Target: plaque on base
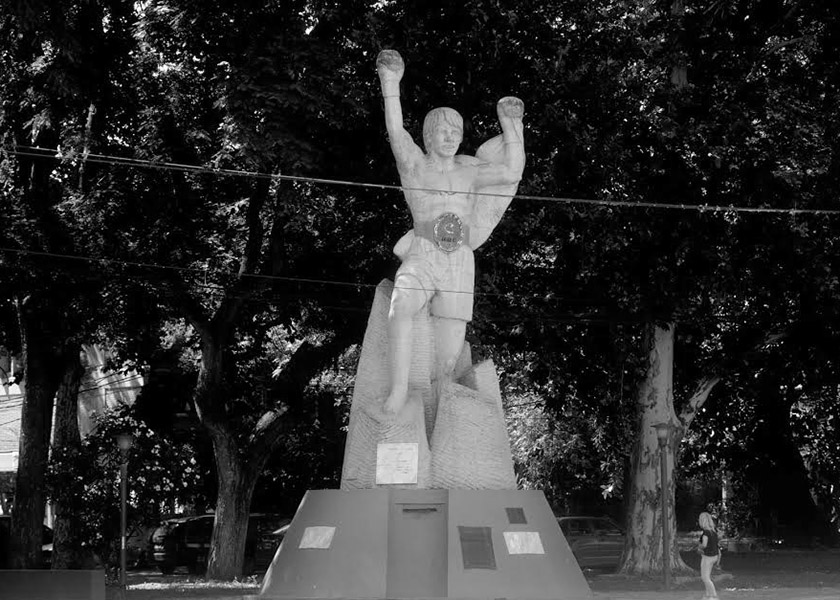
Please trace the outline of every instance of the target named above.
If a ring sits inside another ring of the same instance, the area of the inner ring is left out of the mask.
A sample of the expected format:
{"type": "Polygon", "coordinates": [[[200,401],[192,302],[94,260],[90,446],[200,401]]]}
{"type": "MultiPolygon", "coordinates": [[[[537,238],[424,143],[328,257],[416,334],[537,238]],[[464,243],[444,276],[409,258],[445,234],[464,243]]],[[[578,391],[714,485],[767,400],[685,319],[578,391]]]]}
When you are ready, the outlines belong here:
{"type": "Polygon", "coordinates": [[[376,468],[376,485],[399,484],[416,484],[418,476],[419,448],[418,443],[379,443],[377,447],[376,468]]]}

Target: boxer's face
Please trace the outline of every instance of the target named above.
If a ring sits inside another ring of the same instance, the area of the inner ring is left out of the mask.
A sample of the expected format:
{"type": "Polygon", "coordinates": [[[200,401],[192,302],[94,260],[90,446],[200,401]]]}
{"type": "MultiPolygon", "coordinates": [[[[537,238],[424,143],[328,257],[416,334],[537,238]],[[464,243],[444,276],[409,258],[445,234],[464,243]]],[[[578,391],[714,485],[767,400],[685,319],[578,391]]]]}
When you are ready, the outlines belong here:
{"type": "Polygon", "coordinates": [[[429,154],[436,155],[440,157],[451,157],[455,155],[463,139],[463,121],[458,112],[450,108],[439,108],[433,110],[428,114],[424,123],[424,143],[429,154]]]}
{"type": "Polygon", "coordinates": [[[429,152],[442,157],[450,157],[455,156],[462,140],[462,133],[461,129],[455,126],[444,123],[440,123],[432,130],[430,138],[431,145],[429,152]]]}

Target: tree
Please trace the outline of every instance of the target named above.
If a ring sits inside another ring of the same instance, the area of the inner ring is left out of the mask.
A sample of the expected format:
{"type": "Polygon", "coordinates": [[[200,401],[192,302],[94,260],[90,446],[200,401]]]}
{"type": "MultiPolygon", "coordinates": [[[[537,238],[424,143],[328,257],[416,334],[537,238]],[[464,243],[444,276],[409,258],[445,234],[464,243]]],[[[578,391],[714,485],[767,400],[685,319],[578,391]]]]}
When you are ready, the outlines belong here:
{"type": "MultiPolygon", "coordinates": [[[[82,442],[78,422],[78,395],[84,370],[77,353],[77,360],[67,364],[55,401],[55,419],[53,445],[59,452],[74,456],[80,451],[82,442]]],[[[68,502],[68,496],[54,497],[55,518],[51,567],[57,569],[66,569],[79,568],[91,562],[92,556],[85,551],[78,534],[82,527],[76,508],[68,502]]],[[[54,454],[51,463],[54,467],[56,461],[54,454]]]]}
{"type": "MultiPolygon", "coordinates": [[[[63,182],[78,174],[75,170],[60,172],[58,161],[52,156],[30,151],[11,156],[5,153],[1,164],[3,209],[11,217],[12,227],[4,229],[3,258],[7,294],[14,299],[17,315],[18,344],[22,357],[24,376],[24,397],[19,464],[16,479],[12,531],[15,567],[30,567],[40,564],[41,525],[44,517],[45,488],[44,483],[54,398],[65,372],[72,372],[85,331],[85,309],[94,295],[95,274],[54,270],[42,271],[33,265],[49,254],[73,254],[74,242],[62,218],[66,210],[63,182]]],[[[0,27],[10,43],[3,49],[1,68],[5,84],[0,101],[3,105],[0,130],[5,146],[17,150],[37,145],[53,149],[68,131],[83,138],[90,133],[94,110],[78,102],[81,97],[88,101],[106,88],[111,55],[109,44],[120,35],[116,14],[108,31],[103,31],[103,7],[96,3],[86,3],[76,11],[64,12],[65,6],[30,6],[4,2],[0,27]],[[88,113],[87,130],[76,116],[88,113]]]]}
{"type": "Polygon", "coordinates": [[[830,522],[836,513],[833,501],[824,491],[832,480],[833,444],[824,434],[833,430],[834,408],[815,408],[836,397],[836,369],[831,355],[836,333],[823,326],[801,324],[773,342],[765,352],[752,358],[722,383],[718,401],[707,405],[697,431],[689,434],[684,445],[684,472],[686,477],[715,477],[727,483],[728,501],[717,508],[728,532],[763,536],[795,545],[833,544],[838,530],[830,522]]]}

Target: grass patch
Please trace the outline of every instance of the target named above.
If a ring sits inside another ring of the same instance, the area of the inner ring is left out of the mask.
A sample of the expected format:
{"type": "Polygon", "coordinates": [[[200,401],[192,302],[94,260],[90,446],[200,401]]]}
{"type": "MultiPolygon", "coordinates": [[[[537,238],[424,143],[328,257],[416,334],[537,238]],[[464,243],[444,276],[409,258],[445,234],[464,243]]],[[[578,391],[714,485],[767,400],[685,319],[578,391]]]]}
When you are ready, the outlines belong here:
{"type": "Polygon", "coordinates": [[[252,576],[240,581],[209,581],[199,577],[178,575],[164,576],[157,574],[131,574],[128,580],[128,588],[125,595],[118,586],[108,587],[106,591],[106,600],[146,600],[209,599],[220,600],[224,599],[237,600],[245,595],[258,594],[261,577],[257,576],[252,576]]]}

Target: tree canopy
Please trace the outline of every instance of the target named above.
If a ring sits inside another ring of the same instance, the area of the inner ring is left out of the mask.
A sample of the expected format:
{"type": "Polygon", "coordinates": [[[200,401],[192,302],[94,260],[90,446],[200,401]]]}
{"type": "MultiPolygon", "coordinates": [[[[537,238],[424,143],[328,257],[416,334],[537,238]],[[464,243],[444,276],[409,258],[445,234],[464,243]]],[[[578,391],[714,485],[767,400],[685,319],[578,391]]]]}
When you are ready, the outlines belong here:
{"type": "MultiPolygon", "coordinates": [[[[476,0],[459,2],[189,1],[160,0],[132,3],[63,1],[58,3],[1,3],[0,28],[8,42],[1,50],[0,195],[9,225],[0,236],[5,291],[4,342],[25,353],[29,425],[48,445],[48,408],[80,343],[105,338],[127,359],[179,373],[178,408],[186,401],[213,449],[218,487],[217,528],[209,576],[231,578],[241,570],[241,531],[260,475],[273,452],[300,458],[330,438],[327,452],[338,454],[352,345],[360,342],[374,286],[397,267],[389,248],[411,224],[399,189],[393,168],[373,68],[380,49],[397,48],[408,63],[402,90],[407,127],[418,140],[424,113],[445,103],[465,116],[464,151],[471,153],[496,131],[494,102],[512,94],[525,101],[527,168],[517,199],[477,258],[477,301],[469,341],[500,364],[510,406],[513,445],[523,460],[544,459],[538,468],[521,465],[521,482],[551,489],[559,506],[573,507],[583,497],[628,495],[634,475],[629,449],[647,421],[638,399],[652,369],[650,342],[658,331],[675,336],[674,379],[657,410],[687,426],[679,452],[686,474],[740,464],[757,481],[768,479],[772,435],[784,431],[787,457],[819,500],[813,508],[838,514],[830,491],[838,478],[835,420],[838,272],[837,195],[840,184],[838,15],[828,1],[750,0],[745,2],[476,0]],[[235,540],[227,554],[219,539],[235,540]]],[[[44,480],[37,476],[18,485],[21,505],[27,497],[30,549],[44,480]]],[[[166,407],[167,386],[146,394],[147,415],[166,407]]],[[[31,474],[45,473],[46,452],[32,450],[31,474]]],[[[272,463],[271,481],[302,481],[272,463]]],[[[802,495],[783,510],[791,515],[810,500],[802,495]]],[[[324,473],[340,459],[323,455],[324,473]]]]}

